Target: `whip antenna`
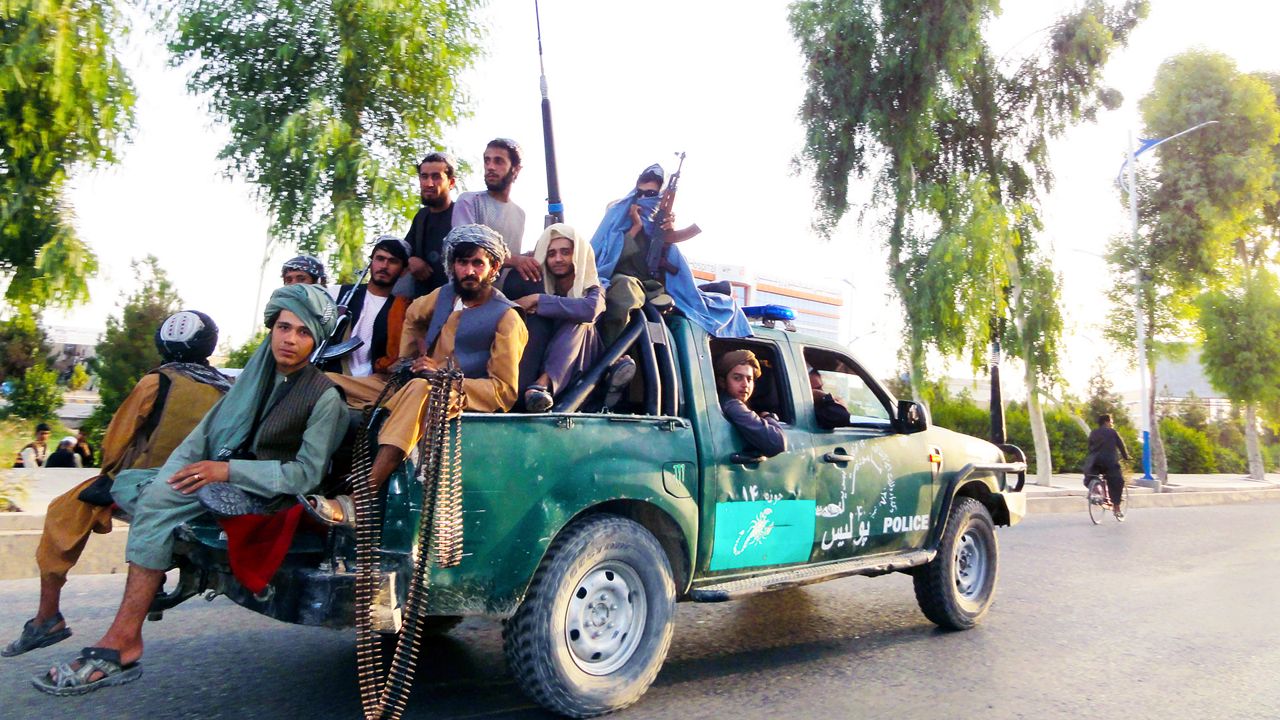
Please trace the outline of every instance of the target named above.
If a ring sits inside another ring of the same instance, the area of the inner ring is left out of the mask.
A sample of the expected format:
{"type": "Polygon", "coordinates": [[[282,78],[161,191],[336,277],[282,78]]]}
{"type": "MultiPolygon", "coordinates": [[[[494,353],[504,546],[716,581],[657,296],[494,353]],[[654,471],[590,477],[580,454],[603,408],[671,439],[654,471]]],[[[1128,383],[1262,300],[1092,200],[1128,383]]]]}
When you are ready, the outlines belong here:
{"type": "Polygon", "coordinates": [[[540,72],[541,107],[546,161],[547,185],[547,213],[543,227],[564,221],[563,207],[560,195],[551,114],[551,109],[544,63],[540,23],[539,1],[535,0],[535,19],[536,23],[540,72]]]}

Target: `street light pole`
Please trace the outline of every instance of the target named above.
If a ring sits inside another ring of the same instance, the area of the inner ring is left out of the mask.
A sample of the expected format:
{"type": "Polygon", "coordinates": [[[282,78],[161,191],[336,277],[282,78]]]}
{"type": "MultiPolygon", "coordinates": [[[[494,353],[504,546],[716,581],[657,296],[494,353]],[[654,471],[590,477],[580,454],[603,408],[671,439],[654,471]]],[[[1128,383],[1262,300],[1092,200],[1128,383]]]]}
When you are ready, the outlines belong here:
{"type": "Polygon", "coordinates": [[[1149,378],[1146,353],[1146,331],[1143,301],[1144,278],[1139,245],[1139,236],[1136,176],[1136,161],[1138,155],[1184,135],[1218,122],[1210,120],[1188,128],[1171,136],[1156,140],[1143,140],[1140,148],[1135,146],[1132,130],[1128,137],[1128,154],[1121,175],[1127,174],[1132,243],[1134,248],[1135,276],[1135,313],[1137,361],[1140,378],[1140,404],[1143,451],[1143,482],[1150,485],[1157,492],[1161,492],[1161,482],[1151,474],[1151,446],[1152,416],[1151,397],[1146,384],[1149,378]]]}
{"type": "MultiPolygon", "coordinates": [[[[1146,352],[1146,333],[1143,297],[1143,268],[1139,259],[1140,253],[1135,252],[1135,311],[1137,362],[1140,379],[1140,415],[1141,419],[1143,480],[1151,484],[1156,492],[1160,492],[1159,482],[1151,475],[1151,447],[1150,436],[1151,428],[1149,404],[1150,400],[1147,388],[1148,374],[1146,352]]],[[[1128,140],[1129,159],[1128,164],[1129,205],[1131,225],[1131,241],[1136,250],[1139,246],[1138,210],[1136,186],[1136,153],[1131,130],[1128,140]]]]}

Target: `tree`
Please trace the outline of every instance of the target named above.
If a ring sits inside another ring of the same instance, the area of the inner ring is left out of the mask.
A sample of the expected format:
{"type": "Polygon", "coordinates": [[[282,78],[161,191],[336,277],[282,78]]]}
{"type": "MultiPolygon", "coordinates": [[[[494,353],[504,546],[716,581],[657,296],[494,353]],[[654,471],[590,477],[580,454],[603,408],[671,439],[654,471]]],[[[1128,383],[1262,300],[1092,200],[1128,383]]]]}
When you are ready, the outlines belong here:
{"type": "Polygon", "coordinates": [[[1025,363],[1029,405],[1040,482],[1048,483],[1050,454],[1040,395],[1057,377],[1057,355],[1063,320],[1057,302],[1058,280],[1035,236],[1041,230],[1037,198],[1053,184],[1047,144],[1073,123],[1094,118],[1099,109],[1118,106],[1119,94],[1101,86],[1101,72],[1112,50],[1123,45],[1148,8],[1144,0],[1130,1],[1118,10],[1093,0],[1057,20],[1040,50],[1014,65],[1005,65],[983,38],[984,29],[999,7],[993,0],[970,3],[939,3],[920,0],[796,0],[789,18],[807,64],[807,92],[799,113],[806,127],[806,142],[798,163],[814,172],[819,231],[829,236],[848,209],[849,177],[876,177],[874,204],[889,210],[885,224],[891,278],[905,311],[909,365],[917,398],[924,377],[925,354],[931,346],[946,355],[966,354],[979,366],[991,341],[1002,342],[1025,363]]]}
{"type": "Polygon", "coordinates": [[[230,171],[252,181],[270,212],[272,237],[316,253],[334,247],[339,277],[347,280],[366,255],[362,249],[369,232],[408,215],[417,201],[407,175],[421,156],[461,114],[462,94],[454,79],[478,56],[478,28],[470,16],[481,0],[438,0],[431,2],[388,2],[373,0],[180,0],[159,6],[170,27],[169,40],[173,64],[194,63],[188,86],[191,92],[208,97],[211,114],[227,125],[232,138],[220,153],[230,171]]]}
{"type": "Polygon", "coordinates": [[[1260,269],[1240,287],[1206,293],[1200,300],[1201,322],[1205,337],[1201,358],[1206,375],[1215,388],[1225,393],[1244,408],[1244,426],[1249,472],[1252,478],[1263,482],[1265,472],[1258,432],[1258,410],[1260,405],[1276,398],[1280,390],[1280,285],[1273,274],[1260,269]]]}
{"type": "Polygon", "coordinates": [[[35,421],[48,421],[53,419],[61,405],[63,392],[57,383],[57,373],[43,362],[39,362],[26,369],[14,385],[8,397],[7,413],[35,421]]]}
{"type": "Polygon", "coordinates": [[[0,280],[8,280],[5,299],[21,309],[79,302],[88,298],[87,280],[96,270],[96,258],[72,231],[62,191],[68,175],[74,167],[115,161],[114,146],[132,130],[134,90],[117,56],[115,45],[126,29],[111,0],[5,0],[0,3],[0,177],[0,280]]]}
{"type": "Polygon", "coordinates": [[[1114,391],[1113,385],[1109,378],[1105,375],[1100,365],[1089,381],[1089,394],[1083,409],[1087,422],[1094,423],[1101,414],[1111,414],[1115,426],[1130,426],[1131,422],[1121,396],[1114,391]]]}
{"type": "Polygon", "coordinates": [[[159,365],[161,358],[155,346],[154,337],[157,329],[167,316],[177,311],[181,302],[180,298],[154,256],[149,256],[142,261],[133,263],[137,289],[127,299],[118,318],[114,315],[108,318],[106,330],[95,351],[101,403],[94,411],[91,427],[104,428],[116,410],[143,375],[159,365]]]}
{"type": "Polygon", "coordinates": [[[231,350],[223,367],[228,368],[242,368],[246,366],[248,362],[266,337],[266,333],[265,329],[260,329],[244,343],[238,347],[231,350]]]}
{"type": "Polygon", "coordinates": [[[37,316],[29,312],[20,311],[0,324],[0,383],[9,378],[17,378],[22,376],[26,369],[40,362],[49,355],[50,349],[47,339],[37,316]]]}
{"type": "MultiPolygon", "coordinates": [[[[1195,300],[1205,287],[1252,281],[1254,270],[1265,259],[1270,236],[1259,230],[1276,215],[1277,140],[1280,136],[1280,117],[1270,79],[1240,73],[1228,56],[1204,51],[1189,51],[1166,60],[1158,70],[1152,91],[1139,102],[1146,136],[1160,139],[1213,119],[1218,122],[1161,147],[1159,165],[1138,184],[1141,230],[1135,243],[1114,245],[1111,261],[1120,296],[1137,297],[1153,340],[1150,367],[1150,417],[1154,470],[1163,481],[1167,476],[1167,464],[1155,414],[1155,358],[1206,328],[1193,325],[1197,312],[1208,306],[1195,300]],[[1134,270],[1141,270],[1142,286],[1135,294],[1134,270]]],[[[1118,305],[1112,316],[1112,337],[1132,346],[1133,300],[1118,305]]]]}

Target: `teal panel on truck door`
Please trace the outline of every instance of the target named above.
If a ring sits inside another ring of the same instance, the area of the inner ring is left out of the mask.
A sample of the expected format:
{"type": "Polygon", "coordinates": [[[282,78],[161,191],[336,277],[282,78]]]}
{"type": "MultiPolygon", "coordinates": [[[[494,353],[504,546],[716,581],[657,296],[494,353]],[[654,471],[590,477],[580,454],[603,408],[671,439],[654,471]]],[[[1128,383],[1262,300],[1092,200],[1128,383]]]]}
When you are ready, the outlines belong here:
{"type": "MultiPolygon", "coordinates": [[[[696,576],[702,577],[746,574],[809,560],[814,522],[814,502],[809,432],[790,423],[785,426],[788,450],[758,463],[734,462],[732,455],[756,454],[720,410],[713,366],[714,356],[707,335],[686,325],[676,341],[687,364],[686,377],[701,379],[686,385],[687,402],[698,424],[703,477],[703,497],[696,576]]],[[[773,408],[785,421],[794,419],[794,399],[787,373],[788,342],[780,334],[764,331],[752,340],[719,341],[754,350],[765,366],[762,378],[757,383],[757,394],[749,403],[754,409],[773,408]]]]}
{"type": "Polygon", "coordinates": [[[798,361],[818,369],[820,389],[811,387],[803,404],[804,426],[811,429],[815,466],[817,515],[813,548],[814,562],[922,547],[927,534],[934,489],[934,466],[930,460],[931,449],[922,434],[906,435],[893,429],[894,401],[848,353],[823,346],[807,345],[798,361]],[[827,429],[817,425],[814,397],[828,393],[842,401],[849,411],[851,426],[827,429]]]}
{"type": "MultiPolygon", "coordinates": [[[[465,414],[463,418],[463,468],[464,558],[459,566],[431,571],[430,609],[437,614],[510,613],[518,603],[550,543],[565,525],[588,508],[613,500],[641,501],[669,515],[686,539],[697,533],[696,472],[697,454],[691,425],[686,419],[646,416],[585,414],[465,414]],[[674,483],[686,483],[683,492],[674,483]]],[[[413,534],[395,529],[416,527],[422,501],[419,485],[402,476],[388,485],[384,548],[406,551],[413,543],[413,534]]]]}

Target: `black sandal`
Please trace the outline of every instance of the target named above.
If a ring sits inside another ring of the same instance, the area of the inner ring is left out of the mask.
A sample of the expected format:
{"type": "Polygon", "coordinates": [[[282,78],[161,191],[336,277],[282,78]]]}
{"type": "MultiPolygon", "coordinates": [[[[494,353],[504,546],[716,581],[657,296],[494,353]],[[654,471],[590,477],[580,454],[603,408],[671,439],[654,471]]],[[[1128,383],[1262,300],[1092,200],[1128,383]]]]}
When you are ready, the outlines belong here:
{"type": "Polygon", "coordinates": [[[25,623],[20,637],[0,651],[0,656],[9,657],[20,655],[33,650],[53,645],[71,636],[72,632],[65,624],[64,619],[60,612],[38,625],[34,618],[25,623]],[[57,631],[52,628],[61,623],[65,625],[57,631]]]}

